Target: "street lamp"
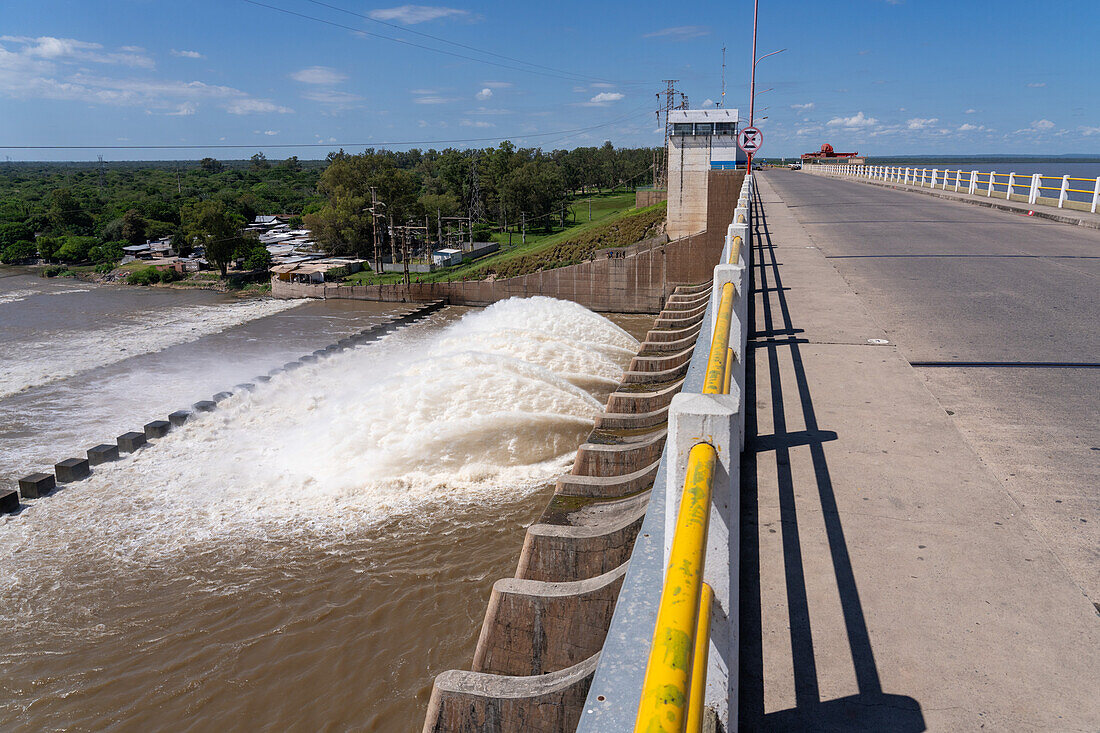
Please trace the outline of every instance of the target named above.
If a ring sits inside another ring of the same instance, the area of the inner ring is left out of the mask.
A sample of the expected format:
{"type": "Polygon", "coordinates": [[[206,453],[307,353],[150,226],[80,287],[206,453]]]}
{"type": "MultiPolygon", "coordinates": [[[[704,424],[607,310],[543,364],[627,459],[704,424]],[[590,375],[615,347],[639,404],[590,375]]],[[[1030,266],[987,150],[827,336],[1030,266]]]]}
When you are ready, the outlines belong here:
{"type": "MultiPolygon", "coordinates": [[[[757,63],[764,58],[781,53],[787,49],[783,49],[767,54],[763,57],[757,58],[757,38],[758,16],[759,0],[754,0],[754,17],[752,51],[752,64],[750,78],[750,117],[749,121],[750,127],[754,125],[755,79],[755,71],[757,63]]],[[[747,154],[748,169],[752,171],[752,154],[747,154]]]]}

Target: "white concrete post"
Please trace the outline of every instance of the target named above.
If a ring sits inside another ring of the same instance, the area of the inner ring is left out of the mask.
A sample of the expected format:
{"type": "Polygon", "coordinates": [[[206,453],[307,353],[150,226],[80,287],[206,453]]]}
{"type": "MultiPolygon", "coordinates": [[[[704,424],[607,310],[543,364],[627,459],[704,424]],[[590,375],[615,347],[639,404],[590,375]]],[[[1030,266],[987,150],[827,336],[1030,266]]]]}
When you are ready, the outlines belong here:
{"type": "Polygon", "coordinates": [[[906,166],[904,174],[904,183],[907,184],[909,183],[910,168],[906,166]]]}
{"type": "Polygon", "coordinates": [[[748,224],[741,224],[733,223],[730,229],[730,239],[732,243],[733,236],[742,236],[742,246],[740,256],[737,264],[744,265],[747,263],[747,254],[750,243],[749,228],[748,224]]]}
{"type": "Polygon", "coordinates": [[[956,174],[954,192],[958,192],[961,180],[961,173],[962,173],[961,169],[956,171],[956,174]]]}
{"type": "Polygon", "coordinates": [[[729,395],[676,394],[669,406],[668,460],[666,477],[665,570],[680,503],[690,449],[703,441],[716,448],[717,458],[714,475],[703,579],[712,587],[714,594],[705,704],[715,709],[726,730],[736,730],[736,723],[729,725],[731,710],[736,721],[737,701],[737,665],[739,644],[738,581],[739,553],[739,476],[740,456],[737,413],[741,410],[741,395],[733,386],[729,395]]]}
{"type": "Polygon", "coordinates": [[[1100,204],[1100,177],[1097,177],[1092,201],[1091,210],[1092,213],[1096,213],[1100,204]]]}
{"type": "Polygon", "coordinates": [[[1007,189],[1007,194],[1006,199],[1010,201],[1013,194],[1013,190],[1015,182],[1015,173],[1010,171],[1007,189]]]}
{"type": "Polygon", "coordinates": [[[1028,196],[1028,204],[1035,204],[1038,200],[1041,183],[1041,174],[1033,174],[1028,196]]]}
{"type": "Polygon", "coordinates": [[[1068,195],[1069,179],[1069,175],[1064,175],[1062,181],[1059,197],[1058,208],[1063,208],[1068,195]]]}
{"type": "Polygon", "coordinates": [[[975,170],[971,172],[968,190],[968,194],[972,195],[976,192],[978,181],[977,182],[978,172],[975,170]]]}
{"type": "Polygon", "coordinates": [[[989,174],[988,184],[987,189],[987,197],[992,197],[993,189],[994,191],[995,171],[991,170],[989,174]]]}
{"type": "Polygon", "coordinates": [[[936,185],[936,181],[938,172],[938,169],[932,169],[931,182],[930,188],[934,189],[936,185]]]}

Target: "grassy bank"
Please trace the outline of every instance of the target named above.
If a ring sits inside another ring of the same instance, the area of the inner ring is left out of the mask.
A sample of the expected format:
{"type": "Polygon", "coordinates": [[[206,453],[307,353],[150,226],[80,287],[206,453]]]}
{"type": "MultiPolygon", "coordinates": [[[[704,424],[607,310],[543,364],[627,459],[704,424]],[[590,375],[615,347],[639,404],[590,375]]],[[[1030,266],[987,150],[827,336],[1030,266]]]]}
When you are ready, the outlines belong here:
{"type": "MultiPolygon", "coordinates": [[[[630,245],[644,238],[665,216],[665,204],[661,204],[641,210],[634,209],[635,196],[632,191],[606,194],[576,201],[570,207],[571,218],[575,220],[563,228],[559,226],[536,232],[529,230],[524,243],[519,232],[493,233],[492,240],[500,244],[502,248],[496,253],[456,267],[430,273],[412,274],[413,281],[437,282],[484,279],[492,274],[503,277],[572,264],[588,258],[595,249],[630,245]],[[588,213],[591,205],[591,221],[588,213]]],[[[379,276],[372,272],[362,271],[346,278],[343,284],[358,285],[402,282],[402,273],[389,273],[379,276]]]]}

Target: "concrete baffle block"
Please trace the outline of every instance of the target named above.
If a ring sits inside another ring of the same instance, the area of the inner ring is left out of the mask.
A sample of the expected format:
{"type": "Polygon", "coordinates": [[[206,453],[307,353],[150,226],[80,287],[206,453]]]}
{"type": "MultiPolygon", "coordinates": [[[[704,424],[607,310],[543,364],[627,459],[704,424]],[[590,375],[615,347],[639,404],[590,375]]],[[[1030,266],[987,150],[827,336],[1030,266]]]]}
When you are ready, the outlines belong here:
{"type": "Polygon", "coordinates": [[[312,355],[317,357],[326,356],[328,352],[327,353],[327,348],[323,348],[313,351],[312,355]]]}
{"type": "Polygon", "coordinates": [[[194,414],[188,410],[177,410],[168,416],[170,424],[177,427],[184,425],[192,416],[194,414]]]}
{"type": "Polygon", "coordinates": [[[57,483],[66,483],[78,481],[88,477],[91,473],[88,459],[70,458],[59,462],[54,466],[57,483]]]}
{"type": "Polygon", "coordinates": [[[105,444],[100,444],[88,450],[87,453],[89,464],[93,466],[108,462],[119,460],[119,451],[117,445],[105,444]]]}
{"type": "Polygon", "coordinates": [[[127,453],[135,452],[146,444],[146,435],[142,433],[132,431],[119,436],[116,440],[120,452],[127,453]]]}
{"type": "Polygon", "coordinates": [[[163,420],[155,420],[143,426],[144,433],[147,439],[163,438],[171,429],[172,425],[169,421],[163,420]]]}
{"type": "Polygon", "coordinates": [[[309,354],[300,358],[299,361],[301,364],[310,363],[314,362],[318,360],[318,356],[315,354],[309,354]]]}
{"type": "Polygon", "coordinates": [[[0,513],[13,513],[17,511],[20,505],[18,493],[14,490],[0,490],[0,513]]]}
{"type": "Polygon", "coordinates": [[[192,405],[192,409],[196,412],[210,412],[214,411],[216,407],[216,403],[210,400],[198,401],[192,405]]]}
{"type": "Polygon", "coordinates": [[[227,399],[232,396],[232,392],[223,391],[217,393],[212,397],[212,401],[216,404],[227,399]]]}
{"type": "Polygon", "coordinates": [[[254,378],[256,382],[261,383],[267,383],[271,381],[271,376],[266,375],[262,375],[254,378]]]}
{"type": "Polygon", "coordinates": [[[256,389],[256,385],[253,383],[240,383],[234,387],[234,390],[238,392],[251,392],[256,389]]]}
{"type": "Polygon", "coordinates": [[[301,368],[302,364],[296,361],[292,361],[287,363],[283,365],[282,370],[285,371],[292,371],[296,369],[301,368]]]}
{"type": "Polygon", "coordinates": [[[37,498],[51,492],[56,486],[55,478],[53,474],[40,473],[35,473],[18,480],[19,492],[24,499],[30,499],[37,498]]]}

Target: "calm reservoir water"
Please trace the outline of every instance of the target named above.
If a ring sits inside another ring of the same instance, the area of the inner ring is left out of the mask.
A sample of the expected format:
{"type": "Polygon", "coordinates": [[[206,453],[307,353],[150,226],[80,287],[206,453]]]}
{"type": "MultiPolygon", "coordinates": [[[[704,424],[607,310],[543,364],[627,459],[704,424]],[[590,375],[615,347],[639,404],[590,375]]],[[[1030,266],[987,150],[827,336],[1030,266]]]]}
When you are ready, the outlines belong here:
{"type": "MultiPolygon", "coordinates": [[[[447,308],[420,325],[273,379],[127,459],[99,467],[93,477],[26,504],[19,514],[0,518],[0,730],[418,730],[434,676],[446,668],[468,668],[491,583],[513,573],[525,525],[534,519],[638,344],[623,328],[572,303],[539,298],[508,301],[484,310],[447,308]]],[[[238,301],[215,293],[105,287],[42,278],[0,269],[0,485],[52,464],[379,321],[404,309],[361,302],[238,301]]],[[[629,317],[622,322],[637,334],[651,319],[629,317]]]]}

